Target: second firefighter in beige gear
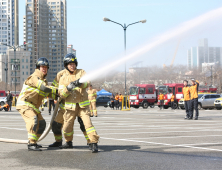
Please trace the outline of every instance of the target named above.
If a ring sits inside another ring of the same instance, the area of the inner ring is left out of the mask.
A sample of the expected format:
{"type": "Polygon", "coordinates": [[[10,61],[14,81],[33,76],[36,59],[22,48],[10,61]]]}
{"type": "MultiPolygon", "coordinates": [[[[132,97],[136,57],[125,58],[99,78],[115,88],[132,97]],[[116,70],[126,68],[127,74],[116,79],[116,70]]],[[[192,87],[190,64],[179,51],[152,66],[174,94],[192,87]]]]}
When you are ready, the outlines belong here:
{"type": "Polygon", "coordinates": [[[87,90],[88,96],[88,98],[90,102],[90,111],[91,117],[93,117],[93,113],[97,118],[97,111],[96,104],[97,94],[96,89],[92,89],[92,85],[90,85],[88,91],[87,90]]]}
{"type": "MultiPolygon", "coordinates": [[[[62,145],[62,132],[61,132],[64,120],[63,115],[64,117],[65,109],[65,100],[62,100],[59,104],[60,109],[59,110],[52,124],[52,130],[54,134],[55,140],[56,142],[48,146],[51,147],[57,147],[62,145]]],[[[61,78],[63,75],[67,70],[65,69],[61,71],[57,74],[57,75],[53,82],[53,86],[58,87],[59,87],[59,83],[61,78]]],[[[81,131],[82,129],[83,133],[87,141],[87,143],[90,143],[90,141],[86,132],[81,126],[84,126],[83,123],[81,125],[81,119],[80,121],[78,117],[78,122],[79,120],[81,131]]]]}
{"type": "Polygon", "coordinates": [[[39,149],[37,144],[36,143],[41,135],[44,131],[46,126],[46,123],[42,116],[40,111],[39,108],[42,103],[42,100],[46,97],[51,97],[55,99],[56,97],[56,88],[47,86],[47,82],[45,78],[47,74],[47,70],[45,74],[43,71],[42,73],[42,67],[47,65],[47,68],[43,68],[43,69],[47,69],[48,67],[48,60],[45,58],[40,58],[37,63],[36,66],[37,68],[34,73],[27,78],[24,83],[23,86],[22,90],[19,96],[16,108],[19,112],[23,118],[26,124],[26,128],[28,132],[28,136],[29,142],[28,149],[37,151],[41,149],[39,149]]]}
{"type": "Polygon", "coordinates": [[[88,113],[88,108],[90,104],[90,103],[88,99],[88,95],[86,91],[87,86],[88,88],[88,83],[83,83],[81,86],[74,89],[70,93],[66,88],[70,83],[79,79],[85,74],[85,71],[80,69],[76,69],[72,74],[67,70],[63,77],[60,79],[59,86],[59,91],[60,97],[61,97],[65,99],[65,107],[66,111],[64,115],[64,120],[63,131],[65,138],[66,142],[72,141],[73,139],[73,133],[74,133],[73,129],[74,123],[76,116],[79,116],[83,121],[86,131],[91,143],[97,143],[99,138],[95,129],[91,122],[90,117],[88,113]]]}

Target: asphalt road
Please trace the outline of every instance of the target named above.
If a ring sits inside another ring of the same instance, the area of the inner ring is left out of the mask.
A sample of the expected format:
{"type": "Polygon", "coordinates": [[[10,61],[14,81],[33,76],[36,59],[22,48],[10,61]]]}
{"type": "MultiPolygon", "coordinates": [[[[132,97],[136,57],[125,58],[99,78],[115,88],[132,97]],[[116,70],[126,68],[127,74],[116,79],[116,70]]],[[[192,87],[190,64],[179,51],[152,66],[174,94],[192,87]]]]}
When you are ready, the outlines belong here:
{"type": "MultiPolygon", "coordinates": [[[[34,170],[45,169],[95,169],[99,170],[108,169],[113,170],[118,169],[168,169],[173,170],[218,169],[222,170],[222,111],[212,110],[201,110],[199,120],[184,120],[185,114],[183,110],[179,110],[173,111],[169,109],[161,111],[156,108],[142,109],[131,109],[131,111],[119,111],[107,109],[100,107],[98,109],[99,117],[93,117],[92,121],[100,137],[99,148],[99,153],[94,154],[89,151],[86,145],[86,140],[81,132],[77,121],[75,122],[74,133],[74,148],[65,150],[55,149],[50,149],[47,146],[55,141],[52,132],[39,144],[43,144],[43,152],[37,152],[28,151],[26,145],[22,144],[0,143],[0,169],[8,170],[9,169],[30,169],[34,170]]],[[[18,112],[13,109],[13,112],[0,112],[0,138],[27,140],[27,134],[24,121],[18,112]]],[[[50,117],[45,110],[42,115],[49,123],[50,117]]]]}

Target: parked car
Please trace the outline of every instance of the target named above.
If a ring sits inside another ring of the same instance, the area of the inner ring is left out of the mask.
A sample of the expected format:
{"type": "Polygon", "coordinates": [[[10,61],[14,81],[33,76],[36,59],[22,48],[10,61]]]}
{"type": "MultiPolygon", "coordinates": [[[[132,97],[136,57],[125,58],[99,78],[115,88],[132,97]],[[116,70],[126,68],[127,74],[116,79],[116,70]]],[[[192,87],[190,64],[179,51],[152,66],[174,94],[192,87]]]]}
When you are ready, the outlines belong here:
{"type": "Polygon", "coordinates": [[[101,106],[108,107],[107,103],[111,100],[110,97],[99,97],[101,96],[97,97],[96,101],[96,105],[97,107],[101,106]]]}
{"type": "Polygon", "coordinates": [[[222,108],[222,98],[217,98],[214,103],[215,107],[217,110],[221,110],[222,108]]]}
{"type": "Polygon", "coordinates": [[[220,98],[222,96],[219,94],[203,94],[203,96],[199,98],[198,99],[198,108],[201,109],[201,108],[206,109],[211,109],[215,108],[215,104],[214,104],[216,99],[220,98]]]}
{"type": "MultiPolygon", "coordinates": [[[[185,105],[183,104],[185,104],[184,99],[180,99],[179,101],[179,105],[180,109],[185,109],[185,105]]],[[[215,93],[202,93],[198,94],[198,100],[205,94],[217,94],[215,93]]],[[[199,111],[201,108],[202,107],[199,107],[199,111]]]]}
{"type": "Polygon", "coordinates": [[[5,102],[6,104],[7,98],[5,97],[0,97],[0,105],[3,106],[4,106],[5,102]]]}

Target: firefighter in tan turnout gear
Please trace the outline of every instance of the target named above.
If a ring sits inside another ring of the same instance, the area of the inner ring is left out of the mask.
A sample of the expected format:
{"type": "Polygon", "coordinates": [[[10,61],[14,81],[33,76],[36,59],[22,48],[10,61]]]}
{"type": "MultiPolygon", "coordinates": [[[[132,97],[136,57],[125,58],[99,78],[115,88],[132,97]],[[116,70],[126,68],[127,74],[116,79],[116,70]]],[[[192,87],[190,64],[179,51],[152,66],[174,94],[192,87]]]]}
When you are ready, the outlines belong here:
{"type": "MultiPolygon", "coordinates": [[[[63,118],[65,111],[65,102],[63,99],[59,104],[60,110],[59,110],[57,115],[52,124],[52,130],[54,134],[55,140],[56,141],[52,144],[48,146],[50,147],[57,147],[62,146],[62,132],[61,132],[64,120],[63,118]]],[[[59,83],[60,79],[67,70],[65,69],[59,72],[54,80],[52,85],[58,88],[59,87],[59,83]]],[[[87,141],[87,144],[91,143],[90,142],[84,126],[82,119],[79,117],[78,116],[78,121],[80,125],[80,129],[81,129],[87,141]]]]}
{"type": "Polygon", "coordinates": [[[55,99],[56,99],[57,93],[57,89],[54,87],[47,86],[47,82],[45,78],[46,78],[48,69],[49,69],[49,63],[47,59],[45,58],[39,58],[37,61],[36,65],[36,69],[34,73],[27,78],[24,83],[23,86],[22,90],[19,96],[16,108],[19,112],[23,118],[26,124],[26,128],[28,132],[28,137],[29,141],[28,146],[28,150],[38,151],[42,150],[38,148],[42,147],[36,143],[38,139],[44,131],[46,126],[46,123],[42,116],[40,111],[39,108],[42,103],[42,100],[46,97],[51,97],[55,99]]]}
{"type": "Polygon", "coordinates": [[[93,112],[94,114],[94,116],[97,117],[97,113],[96,104],[97,94],[96,89],[92,89],[92,85],[90,85],[88,91],[87,90],[88,96],[88,98],[90,102],[90,109],[91,117],[93,117],[93,112]]]}
{"type": "Polygon", "coordinates": [[[95,129],[91,122],[89,113],[88,112],[88,108],[90,104],[86,90],[89,84],[88,82],[82,83],[78,82],[80,78],[85,75],[85,71],[81,69],[76,68],[78,64],[77,60],[74,54],[70,53],[71,54],[67,54],[64,58],[64,66],[67,70],[61,78],[59,82],[59,93],[61,98],[65,99],[65,108],[66,110],[64,114],[64,120],[63,131],[65,138],[66,142],[64,145],[60,146],[61,149],[66,148],[72,148],[73,132],[74,134],[73,129],[74,123],[76,116],[79,116],[83,121],[88,136],[90,141],[90,146],[93,153],[98,152],[98,147],[97,145],[99,138],[95,129]]]}

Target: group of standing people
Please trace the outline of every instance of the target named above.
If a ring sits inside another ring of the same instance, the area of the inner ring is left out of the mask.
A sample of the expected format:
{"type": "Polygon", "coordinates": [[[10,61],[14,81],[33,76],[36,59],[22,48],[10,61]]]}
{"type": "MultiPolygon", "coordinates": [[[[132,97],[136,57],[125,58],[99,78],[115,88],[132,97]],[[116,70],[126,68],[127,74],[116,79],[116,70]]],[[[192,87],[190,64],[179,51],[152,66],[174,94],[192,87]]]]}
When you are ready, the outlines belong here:
{"type": "Polygon", "coordinates": [[[40,151],[42,146],[37,144],[37,141],[44,131],[46,126],[46,123],[39,109],[40,105],[42,104],[42,100],[46,97],[52,98],[53,100],[57,100],[59,96],[61,100],[57,102],[59,102],[60,109],[57,115],[52,124],[52,130],[54,134],[55,138],[55,142],[48,147],[59,147],[60,149],[73,148],[72,142],[74,133],[73,128],[75,119],[77,118],[81,129],[86,139],[90,149],[94,153],[98,152],[98,144],[99,136],[96,131],[91,121],[89,111],[90,102],[88,96],[86,89],[90,87],[90,82],[80,82],[79,80],[86,74],[84,70],[80,69],[77,69],[78,64],[76,56],[71,53],[65,56],[63,62],[65,69],[59,72],[53,82],[53,86],[48,86],[46,78],[49,67],[49,63],[47,59],[43,57],[37,60],[35,72],[26,79],[23,85],[22,91],[19,96],[16,108],[19,112],[23,118],[26,124],[26,128],[28,132],[28,150],[36,151],[40,151]],[[65,138],[65,144],[62,145],[62,130],[65,138]]]}
{"type": "Polygon", "coordinates": [[[198,106],[198,93],[199,81],[195,80],[196,79],[191,79],[191,84],[193,85],[189,86],[188,85],[188,81],[186,80],[184,80],[183,94],[185,105],[184,103],[186,112],[185,120],[186,119],[190,120],[193,119],[193,112],[195,109],[195,115],[194,120],[198,120],[199,113],[198,106]]]}
{"type": "Polygon", "coordinates": [[[116,93],[116,95],[111,97],[111,107],[114,111],[115,106],[117,111],[118,108],[118,110],[122,108],[122,104],[123,96],[120,92],[120,94],[116,93]]]}

